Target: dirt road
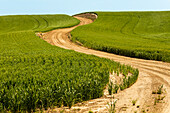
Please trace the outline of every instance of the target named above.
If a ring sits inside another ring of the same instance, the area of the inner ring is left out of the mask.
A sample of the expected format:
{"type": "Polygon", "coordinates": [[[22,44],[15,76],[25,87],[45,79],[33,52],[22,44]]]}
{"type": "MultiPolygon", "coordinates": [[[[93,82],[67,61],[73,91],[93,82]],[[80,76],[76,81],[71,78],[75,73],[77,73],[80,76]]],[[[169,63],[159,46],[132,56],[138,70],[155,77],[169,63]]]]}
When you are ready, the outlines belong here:
{"type": "MultiPolygon", "coordinates": [[[[114,94],[115,99],[117,99],[116,108],[116,112],[121,113],[133,113],[137,111],[137,113],[144,112],[144,111],[150,113],[170,113],[170,63],[163,63],[165,62],[147,60],[132,58],[116,55],[109,53],[89,49],[74,43],[69,40],[68,36],[70,31],[71,32],[74,28],[78,27],[76,26],[75,27],[60,29],[51,31],[44,34],[42,38],[52,45],[55,45],[62,48],[74,50],[78,52],[84,53],[87,54],[92,54],[101,57],[108,58],[121,63],[123,64],[127,64],[139,69],[139,77],[137,81],[134,85],[129,88],[119,92],[118,94],[114,94]],[[165,96],[165,98],[154,105],[155,99],[155,98],[159,96],[156,94],[152,94],[152,91],[157,89],[155,88],[160,87],[163,83],[165,92],[160,96],[165,96]],[[134,107],[132,104],[132,100],[134,100],[137,99],[136,105],[134,107]]],[[[111,98],[107,93],[103,96],[103,97],[85,102],[77,104],[70,109],[60,108],[57,108],[53,111],[59,112],[59,110],[64,109],[65,109],[65,112],[86,112],[88,113],[90,111],[102,113],[104,112],[108,112],[108,102],[110,102],[111,98]]],[[[80,17],[74,17],[78,19],[82,22],[78,25],[78,26],[87,24],[92,23],[92,20],[80,17]]]]}

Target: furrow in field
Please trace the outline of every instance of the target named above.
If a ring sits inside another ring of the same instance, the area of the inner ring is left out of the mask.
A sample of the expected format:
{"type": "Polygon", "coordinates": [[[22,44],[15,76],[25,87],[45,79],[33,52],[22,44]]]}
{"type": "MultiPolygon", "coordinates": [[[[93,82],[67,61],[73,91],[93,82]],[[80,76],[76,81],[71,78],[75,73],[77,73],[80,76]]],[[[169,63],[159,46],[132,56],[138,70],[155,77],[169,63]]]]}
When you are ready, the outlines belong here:
{"type": "Polygon", "coordinates": [[[32,16],[32,18],[36,21],[37,25],[36,23],[35,26],[32,30],[38,29],[40,27],[40,23],[38,19],[37,20],[37,16],[32,16]]]}

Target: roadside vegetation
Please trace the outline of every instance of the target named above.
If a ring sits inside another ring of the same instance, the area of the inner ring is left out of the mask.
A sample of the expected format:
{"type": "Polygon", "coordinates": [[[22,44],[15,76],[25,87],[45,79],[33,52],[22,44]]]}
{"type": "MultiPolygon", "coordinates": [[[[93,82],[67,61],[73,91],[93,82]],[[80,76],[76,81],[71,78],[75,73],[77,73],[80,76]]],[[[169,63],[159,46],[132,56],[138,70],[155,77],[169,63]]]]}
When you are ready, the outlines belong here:
{"type": "Polygon", "coordinates": [[[66,15],[34,15],[26,16],[22,16],[0,16],[0,23],[0,112],[5,112],[10,111],[14,113],[23,111],[32,112],[38,110],[36,109],[42,110],[55,107],[53,106],[68,106],[69,108],[76,103],[79,102],[100,97],[103,95],[103,91],[106,85],[109,81],[109,74],[113,72],[123,72],[126,74],[130,73],[135,76],[137,70],[129,66],[121,65],[121,64],[107,59],[101,58],[91,55],[87,55],[75,52],[70,50],[66,50],[49,44],[35,35],[36,32],[41,31],[43,32],[58,28],[68,27],[76,25],[80,22],[76,18],[70,17],[66,15]]]}
{"type": "MultiPolygon", "coordinates": [[[[126,73],[124,73],[124,75],[121,79],[120,83],[115,83],[117,82],[113,83],[112,81],[109,81],[108,88],[109,95],[115,94],[118,93],[119,88],[121,91],[125,89],[130,87],[131,86],[137,81],[139,73],[140,72],[136,69],[133,74],[133,75],[127,77],[128,74],[126,73]]],[[[121,73],[126,69],[122,68],[124,69],[122,69],[123,71],[120,71],[121,73]]]]}
{"type": "Polygon", "coordinates": [[[163,101],[165,97],[166,89],[163,88],[163,85],[160,85],[160,87],[159,85],[157,89],[152,91],[152,95],[153,93],[155,95],[154,100],[154,105],[156,105],[157,103],[161,103],[165,102],[163,101]]]}
{"type": "Polygon", "coordinates": [[[108,102],[108,104],[107,108],[109,112],[110,113],[116,113],[116,109],[115,111],[116,107],[116,105],[117,99],[115,99],[113,98],[115,97],[111,98],[110,102],[108,102]]]}
{"type": "Polygon", "coordinates": [[[77,41],[76,40],[80,42],[86,47],[102,51],[104,51],[120,55],[145,59],[152,60],[156,60],[161,61],[170,62],[170,30],[169,32],[170,26],[170,18],[169,11],[163,11],[161,12],[96,12],[98,16],[97,21],[96,19],[94,23],[87,25],[78,27],[71,32],[72,38],[73,41],[77,41]]]}

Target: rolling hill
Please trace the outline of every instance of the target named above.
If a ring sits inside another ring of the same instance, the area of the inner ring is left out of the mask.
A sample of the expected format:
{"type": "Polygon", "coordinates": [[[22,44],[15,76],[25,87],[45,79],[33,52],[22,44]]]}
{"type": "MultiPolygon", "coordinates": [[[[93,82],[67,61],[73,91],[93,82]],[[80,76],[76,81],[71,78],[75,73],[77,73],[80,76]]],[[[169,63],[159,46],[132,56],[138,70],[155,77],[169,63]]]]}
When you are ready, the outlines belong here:
{"type": "Polygon", "coordinates": [[[170,30],[169,32],[170,26],[170,12],[168,11],[163,11],[161,12],[95,12],[98,16],[94,23],[87,25],[78,27],[71,32],[73,42],[74,41],[78,40],[76,41],[82,42],[83,46],[94,49],[112,53],[120,55],[145,59],[152,60],[157,60],[161,61],[170,62],[170,30]]]}

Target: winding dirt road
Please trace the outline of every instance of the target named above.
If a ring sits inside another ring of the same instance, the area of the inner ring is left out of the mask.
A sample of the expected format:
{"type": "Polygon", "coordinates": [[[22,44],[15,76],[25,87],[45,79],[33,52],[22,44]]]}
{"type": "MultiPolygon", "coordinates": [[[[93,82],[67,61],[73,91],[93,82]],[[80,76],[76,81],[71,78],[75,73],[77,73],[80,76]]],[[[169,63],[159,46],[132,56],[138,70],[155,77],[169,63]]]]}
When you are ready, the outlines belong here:
{"type": "MultiPolygon", "coordinates": [[[[42,38],[52,45],[55,45],[62,48],[74,50],[82,53],[95,55],[101,57],[108,58],[121,63],[124,64],[130,65],[134,67],[139,69],[139,77],[137,81],[134,85],[129,88],[119,92],[118,94],[114,94],[114,98],[118,100],[116,104],[116,112],[121,113],[133,113],[137,111],[137,113],[144,112],[144,111],[148,113],[170,113],[170,63],[166,63],[158,61],[147,60],[132,58],[116,55],[113,54],[100,51],[92,50],[71,42],[68,36],[71,31],[78,26],[92,23],[92,20],[76,16],[74,17],[78,19],[81,21],[79,25],[69,28],[60,29],[51,31],[44,34],[43,34],[42,38]],[[154,90],[162,84],[164,85],[165,92],[160,96],[165,96],[165,98],[160,102],[155,105],[154,104],[155,97],[159,97],[158,96],[157,94],[152,94],[153,89],[154,90]],[[136,105],[134,107],[132,104],[132,100],[134,100],[137,99],[136,105]]],[[[103,97],[96,99],[77,104],[70,109],[64,108],[57,108],[53,111],[58,112],[59,112],[59,110],[65,109],[65,112],[81,112],[85,113],[90,111],[102,113],[104,112],[108,112],[108,102],[110,102],[111,98],[106,92],[103,97]]]]}

